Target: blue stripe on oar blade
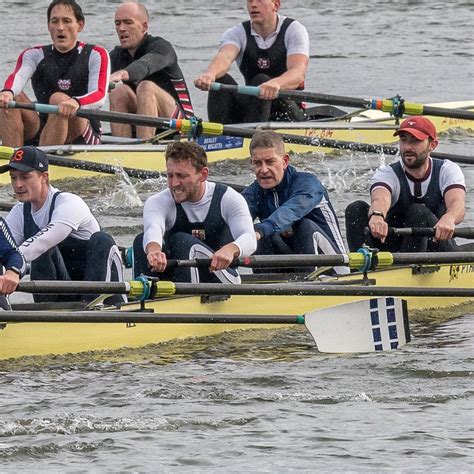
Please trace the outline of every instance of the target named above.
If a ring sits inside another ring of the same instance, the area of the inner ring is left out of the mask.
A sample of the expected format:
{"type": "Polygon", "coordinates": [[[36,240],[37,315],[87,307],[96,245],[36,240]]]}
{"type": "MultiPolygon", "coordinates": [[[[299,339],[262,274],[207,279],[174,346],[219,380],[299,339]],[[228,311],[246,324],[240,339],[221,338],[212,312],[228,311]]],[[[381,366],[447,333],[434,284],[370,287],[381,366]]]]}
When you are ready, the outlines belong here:
{"type": "Polygon", "coordinates": [[[347,303],[313,311],[305,315],[305,324],[313,337],[318,347],[321,352],[343,353],[350,352],[374,352],[395,349],[404,345],[409,341],[408,317],[404,300],[390,297],[381,297],[347,303]]]}

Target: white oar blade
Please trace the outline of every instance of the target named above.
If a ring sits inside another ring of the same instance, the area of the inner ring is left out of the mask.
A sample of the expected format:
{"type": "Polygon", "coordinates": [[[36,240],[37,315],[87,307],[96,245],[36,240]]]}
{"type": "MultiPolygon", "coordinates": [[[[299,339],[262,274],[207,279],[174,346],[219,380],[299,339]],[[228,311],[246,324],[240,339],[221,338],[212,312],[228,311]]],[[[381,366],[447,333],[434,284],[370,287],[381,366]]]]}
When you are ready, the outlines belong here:
{"type": "Polygon", "coordinates": [[[391,297],[384,297],[347,303],[313,311],[305,315],[305,325],[315,341],[320,352],[337,353],[372,352],[391,350],[401,347],[410,341],[407,306],[405,300],[391,297]]]}

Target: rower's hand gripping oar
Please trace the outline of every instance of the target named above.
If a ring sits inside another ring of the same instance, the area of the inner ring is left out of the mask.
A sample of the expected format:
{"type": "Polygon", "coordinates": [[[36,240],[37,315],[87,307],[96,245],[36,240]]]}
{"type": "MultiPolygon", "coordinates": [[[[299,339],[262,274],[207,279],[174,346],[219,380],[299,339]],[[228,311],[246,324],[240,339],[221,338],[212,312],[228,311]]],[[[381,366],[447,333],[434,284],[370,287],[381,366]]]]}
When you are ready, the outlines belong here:
{"type": "MultiPolygon", "coordinates": [[[[170,119],[127,113],[98,110],[78,109],[76,115],[84,118],[101,120],[111,122],[154,127],[163,127],[177,130],[192,137],[201,135],[216,136],[226,135],[235,137],[252,138],[259,129],[246,128],[196,120],[184,119],[170,119]]],[[[398,147],[378,145],[344,141],[279,133],[284,142],[320,147],[324,147],[363,152],[392,155],[398,155],[398,147]]],[[[57,113],[59,107],[52,105],[31,103],[27,104],[11,101],[8,108],[16,108],[32,110],[42,113],[57,113]]],[[[429,154],[434,158],[447,159],[461,163],[474,164],[474,157],[433,152],[429,154]]]]}
{"type": "MultiPolygon", "coordinates": [[[[427,115],[468,120],[474,120],[474,111],[459,109],[452,109],[430,106],[417,103],[411,103],[398,98],[386,99],[365,99],[333,95],[294,90],[288,91],[279,90],[278,97],[292,100],[318,103],[367,109],[380,110],[384,112],[388,112],[395,116],[412,115],[427,115]]],[[[211,83],[210,91],[225,91],[258,97],[261,89],[257,86],[250,86],[228,85],[217,83],[211,83]]]]}

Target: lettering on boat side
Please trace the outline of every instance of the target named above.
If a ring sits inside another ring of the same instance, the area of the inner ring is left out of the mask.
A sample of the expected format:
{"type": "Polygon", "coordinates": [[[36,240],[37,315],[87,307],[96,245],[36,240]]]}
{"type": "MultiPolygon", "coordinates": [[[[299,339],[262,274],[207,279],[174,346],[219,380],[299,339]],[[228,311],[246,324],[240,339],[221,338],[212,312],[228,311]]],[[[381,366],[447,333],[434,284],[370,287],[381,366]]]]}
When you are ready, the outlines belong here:
{"type": "Polygon", "coordinates": [[[457,264],[455,265],[451,265],[449,271],[449,282],[458,279],[459,274],[463,274],[474,273],[474,264],[457,264]]]}
{"type": "Polygon", "coordinates": [[[445,125],[451,126],[456,125],[463,124],[469,121],[465,119],[455,118],[445,118],[442,120],[442,124],[445,125]]]}
{"type": "Polygon", "coordinates": [[[305,136],[310,137],[326,138],[328,139],[332,137],[334,133],[334,129],[313,129],[309,128],[305,130],[305,136]]]}
{"type": "Polygon", "coordinates": [[[225,150],[237,148],[242,148],[243,146],[244,139],[240,137],[220,136],[216,137],[200,137],[195,141],[206,151],[225,150]]]}

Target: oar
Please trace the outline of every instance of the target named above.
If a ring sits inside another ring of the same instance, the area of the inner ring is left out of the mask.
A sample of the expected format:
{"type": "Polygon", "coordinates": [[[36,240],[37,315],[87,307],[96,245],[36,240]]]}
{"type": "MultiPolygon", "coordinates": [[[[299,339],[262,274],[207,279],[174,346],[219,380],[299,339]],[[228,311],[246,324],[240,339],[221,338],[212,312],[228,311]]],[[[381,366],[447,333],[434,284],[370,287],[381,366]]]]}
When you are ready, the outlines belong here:
{"type": "MultiPolygon", "coordinates": [[[[474,263],[474,252],[435,252],[413,253],[399,253],[381,252],[375,253],[353,252],[346,254],[324,255],[305,254],[285,255],[256,255],[234,259],[233,266],[257,268],[287,268],[315,266],[319,267],[346,266],[357,270],[363,268],[367,263],[378,268],[383,268],[395,265],[428,264],[447,264],[474,263]]],[[[211,259],[173,260],[169,260],[169,267],[209,267],[211,259]]]]}
{"type": "MultiPolygon", "coordinates": [[[[390,234],[398,236],[413,236],[430,237],[434,236],[436,232],[434,228],[426,227],[397,228],[390,227],[388,231],[390,234]]],[[[454,232],[453,237],[456,237],[468,239],[474,239],[474,227],[462,227],[458,228],[455,228],[454,232]]],[[[365,235],[370,235],[371,232],[369,227],[366,227],[364,230],[365,235]]]]}
{"type": "MultiPolygon", "coordinates": [[[[399,105],[394,99],[365,99],[318,93],[303,91],[292,90],[290,91],[279,91],[278,97],[299,101],[303,101],[333,105],[367,109],[380,110],[386,112],[393,112],[399,105]]],[[[402,105],[402,112],[407,115],[427,115],[470,120],[474,120],[474,112],[461,109],[451,109],[431,106],[415,103],[407,102],[403,100],[402,105]]],[[[218,83],[211,83],[210,91],[226,91],[259,97],[261,88],[254,86],[225,85],[218,83]]]]}
{"type": "MultiPolygon", "coordinates": [[[[417,227],[413,227],[411,228],[390,228],[388,232],[397,236],[420,236],[431,237],[435,235],[435,228],[417,227]]],[[[466,227],[462,228],[456,228],[454,231],[453,237],[456,237],[468,239],[474,239],[474,227],[466,227]]]]}
{"type": "Polygon", "coordinates": [[[394,298],[382,298],[348,303],[312,311],[304,315],[273,315],[207,314],[156,314],[119,311],[62,312],[52,311],[3,311],[0,317],[2,323],[18,322],[27,323],[91,323],[122,324],[126,323],[145,324],[260,324],[290,325],[295,324],[305,324],[320,352],[342,353],[371,352],[396,349],[410,341],[408,314],[405,302],[394,298]]]}
{"type": "Polygon", "coordinates": [[[140,298],[144,295],[148,297],[156,297],[178,295],[282,295],[287,296],[294,295],[317,296],[358,296],[373,297],[386,296],[407,297],[411,296],[422,297],[474,297],[474,288],[396,287],[323,285],[299,284],[286,283],[278,284],[243,284],[239,285],[203,283],[196,284],[188,283],[176,283],[168,281],[160,281],[148,280],[144,281],[114,282],[55,281],[28,281],[19,283],[17,291],[30,293],[45,294],[96,294],[100,293],[113,294],[126,294],[130,296],[140,298]]]}
{"type": "MultiPolygon", "coordinates": [[[[252,138],[258,129],[239,127],[210,122],[196,122],[189,120],[177,120],[126,113],[98,110],[78,109],[77,116],[85,118],[112,122],[155,127],[165,127],[175,129],[187,134],[200,134],[214,136],[226,135],[247,138],[252,138]]],[[[399,151],[397,147],[368,144],[294,135],[281,133],[280,135],[285,142],[312,146],[351,150],[377,154],[384,153],[390,155],[396,155],[399,151]]],[[[58,106],[45,104],[19,103],[13,101],[9,103],[9,108],[17,108],[35,110],[41,113],[57,113],[58,106]]],[[[463,163],[474,164],[474,157],[434,153],[429,154],[434,158],[445,159],[463,163]]]]}
{"type": "MultiPolygon", "coordinates": [[[[153,179],[166,178],[166,173],[155,171],[145,170],[125,167],[75,159],[59,157],[59,156],[51,154],[47,154],[49,163],[54,166],[70,168],[115,175],[122,171],[128,175],[129,177],[141,179],[153,179]]],[[[10,147],[0,146],[0,159],[9,160],[13,154],[15,150],[10,147]]],[[[240,192],[245,188],[245,186],[232,183],[222,183],[240,192]]],[[[5,165],[0,167],[0,174],[9,171],[9,167],[5,165]]]]}

